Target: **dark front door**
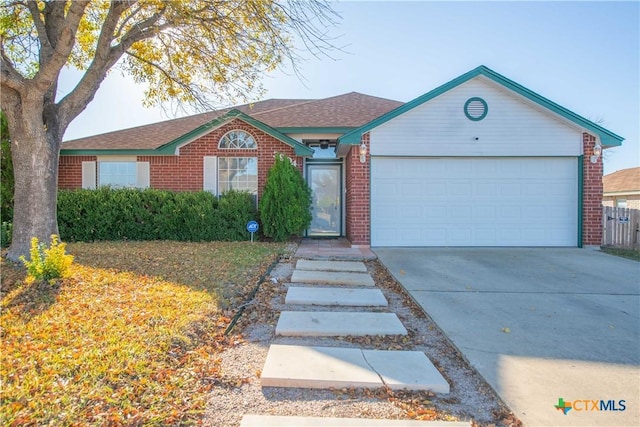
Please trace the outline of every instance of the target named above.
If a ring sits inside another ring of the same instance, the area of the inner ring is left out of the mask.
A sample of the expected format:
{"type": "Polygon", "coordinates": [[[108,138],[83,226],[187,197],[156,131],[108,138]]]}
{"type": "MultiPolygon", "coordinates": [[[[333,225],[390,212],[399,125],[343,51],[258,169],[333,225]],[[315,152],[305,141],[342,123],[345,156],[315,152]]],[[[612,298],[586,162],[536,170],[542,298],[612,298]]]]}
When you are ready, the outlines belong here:
{"type": "Polygon", "coordinates": [[[312,191],[312,221],[307,233],[308,236],[340,236],[342,228],[341,168],[341,165],[329,164],[316,164],[314,165],[307,165],[307,176],[309,185],[312,191]]]}

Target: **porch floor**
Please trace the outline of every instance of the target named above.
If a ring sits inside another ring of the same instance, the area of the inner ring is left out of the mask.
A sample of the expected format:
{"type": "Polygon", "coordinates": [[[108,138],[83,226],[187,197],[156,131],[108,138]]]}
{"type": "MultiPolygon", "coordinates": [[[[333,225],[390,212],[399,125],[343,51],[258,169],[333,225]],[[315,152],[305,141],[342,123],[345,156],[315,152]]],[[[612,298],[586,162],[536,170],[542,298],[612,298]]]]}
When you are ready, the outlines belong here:
{"type": "Polygon", "coordinates": [[[353,247],[347,239],[343,238],[328,239],[312,238],[303,238],[295,254],[296,258],[317,259],[334,259],[361,260],[374,259],[378,257],[367,247],[353,247]]]}

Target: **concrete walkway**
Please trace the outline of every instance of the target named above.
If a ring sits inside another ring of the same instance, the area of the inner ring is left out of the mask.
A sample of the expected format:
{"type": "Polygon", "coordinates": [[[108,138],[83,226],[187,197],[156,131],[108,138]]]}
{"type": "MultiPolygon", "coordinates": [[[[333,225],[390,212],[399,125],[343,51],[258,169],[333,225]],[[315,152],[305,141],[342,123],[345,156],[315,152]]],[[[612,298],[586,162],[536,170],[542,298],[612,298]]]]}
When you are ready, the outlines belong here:
{"type": "Polygon", "coordinates": [[[291,279],[291,283],[318,284],[324,284],[372,287],[376,285],[370,275],[366,273],[347,271],[321,271],[317,270],[313,271],[296,269],[293,273],[291,279]]]}
{"type": "Polygon", "coordinates": [[[407,335],[407,331],[395,313],[365,312],[306,311],[282,311],[276,327],[276,335],[287,336],[315,336],[319,337],[326,336],[332,337],[347,336],[407,335]]]}
{"type": "MultiPolygon", "coordinates": [[[[395,389],[432,390],[437,393],[449,393],[449,385],[423,352],[407,351],[365,350],[355,348],[321,347],[289,345],[271,345],[261,375],[262,386],[326,388],[361,387],[381,387],[385,385],[395,389]]],[[[337,311],[330,305],[325,311],[305,310],[297,305],[297,311],[282,311],[276,326],[276,335],[295,337],[320,336],[324,337],[406,335],[407,331],[395,313],[373,312],[356,301],[357,311],[337,311]]],[[[327,299],[322,293],[330,292],[339,299],[343,294],[346,300],[339,300],[337,306],[344,306],[354,299],[344,291],[364,291],[381,293],[379,289],[345,288],[337,285],[356,285],[373,287],[375,283],[362,262],[323,261],[319,263],[299,259],[291,279],[297,282],[303,277],[306,283],[293,288],[299,293],[305,286],[316,291],[322,289],[321,293],[314,293],[320,300],[306,299],[309,304],[319,304],[327,299]],[[334,283],[336,287],[315,288],[313,283],[334,283]]]]}
{"type": "Polygon", "coordinates": [[[371,306],[384,307],[388,306],[388,302],[381,291],[378,289],[319,287],[303,287],[289,286],[285,300],[285,304],[297,305],[349,306],[353,307],[364,306],[371,306]]]}
{"type": "Polygon", "coordinates": [[[639,426],[640,422],[640,263],[608,255],[592,249],[547,248],[376,248],[380,260],[501,397],[526,426],[639,426]],[[573,406],[566,414],[556,408],[560,399],[573,406]]]}
{"type": "Polygon", "coordinates": [[[328,238],[304,238],[301,242],[295,254],[296,258],[320,260],[361,260],[375,259],[376,255],[367,247],[352,246],[349,241],[343,238],[336,239],[328,238]]]}

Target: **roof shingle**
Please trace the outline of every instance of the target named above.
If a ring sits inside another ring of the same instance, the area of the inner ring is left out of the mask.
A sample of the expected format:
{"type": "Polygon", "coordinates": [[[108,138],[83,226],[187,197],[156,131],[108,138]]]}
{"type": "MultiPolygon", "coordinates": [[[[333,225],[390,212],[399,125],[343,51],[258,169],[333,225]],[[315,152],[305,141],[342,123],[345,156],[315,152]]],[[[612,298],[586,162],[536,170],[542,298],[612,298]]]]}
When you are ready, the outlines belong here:
{"type": "Polygon", "coordinates": [[[620,170],[604,176],[603,179],[603,193],[609,193],[632,191],[640,191],[640,167],[637,167],[620,170]]]}
{"type": "Polygon", "coordinates": [[[102,134],[64,142],[62,148],[66,150],[119,150],[134,149],[151,150],[167,144],[194,129],[234,109],[238,110],[273,128],[312,127],[358,127],[400,106],[402,102],[361,94],[354,91],[343,95],[318,100],[300,99],[272,99],[199,114],[102,134]]]}

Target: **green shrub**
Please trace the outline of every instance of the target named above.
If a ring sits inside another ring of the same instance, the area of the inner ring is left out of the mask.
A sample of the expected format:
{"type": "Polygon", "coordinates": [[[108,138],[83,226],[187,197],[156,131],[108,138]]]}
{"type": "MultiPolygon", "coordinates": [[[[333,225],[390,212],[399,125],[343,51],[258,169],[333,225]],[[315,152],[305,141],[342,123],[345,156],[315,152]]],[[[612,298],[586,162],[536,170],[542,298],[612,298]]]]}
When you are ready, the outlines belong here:
{"type": "Polygon", "coordinates": [[[12,232],[12,224],[13,223],[4,221],[1,223],[0,230],[0,247],[5,248],[3,247],[7,247],[11,244],[12,232]]]}
{"type": "Polygon", "coordinates": [[[246,228],[247,222],[257,218],[257,213],[254,201],[254,197],[251,193],[232,190],[223,194],[219,202],[219,206],[220,214],[224,230],[222,240],[235,241],[248,239],[249,234],[246,228]]]}
{"type": "Polygon", "coordinates": [[[51,235],[51,245],[47,248],[46,244],[41,244],[36,237],[32,238],[30,252],[30,261],[21,255],[20,259],[26,267],[29,277],[38,281],[50,281],[61,278],[66,276],[69,268],[73,262],[74,257],[66,253],[66,244],[59,241],[58,235],[51,235]]]}
{"type": "Polygon", "coordinates": [[[272,238],[276,241],[282,241],[302,232],[310,225],[312,218],[310,211],[311,201],[311,191],[300,172],[287,157],[277,153],[275,162],[268,173],[263,195],[260,201],[259,207],[264,235],[272,238]]]}
{"type": "Polygon", "coordinates": [[[211,241],[230,240],[247,240],[246,222],[256,217],[252,196],[245,193],[231,192],[222,196],[220,201],[211,193],[202,191],[196,192],[175,192],[153,189],[113,189],[106,186],[95,190],[60,190],[58,197],[58,220],[60,236],[66,241],[141,240],[211,241]]]}

